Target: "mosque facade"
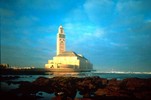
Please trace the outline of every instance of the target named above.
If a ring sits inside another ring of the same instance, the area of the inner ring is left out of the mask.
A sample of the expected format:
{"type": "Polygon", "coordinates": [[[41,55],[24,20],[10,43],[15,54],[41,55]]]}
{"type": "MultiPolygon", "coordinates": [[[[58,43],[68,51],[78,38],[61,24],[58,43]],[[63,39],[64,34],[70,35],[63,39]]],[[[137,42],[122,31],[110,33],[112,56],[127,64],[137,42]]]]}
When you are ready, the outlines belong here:
{"type": "Polygon", "coordinates": [[[59,70],[64,71],[62,70],[69,71],[91,71],[93,69],[93,65],[91,64],[89,60],[80,54],[76,54],[75,52],[71,51],[66,51],[66,43],[64,30],[62,26],[61,25],[58,29],[57,37],[56,56],[54,56],[52,60],[48,60],[48,62],[49,63],[45,64],[45,68],[48,69],[52,70],[53,71],[57,71],[59,70]]]}

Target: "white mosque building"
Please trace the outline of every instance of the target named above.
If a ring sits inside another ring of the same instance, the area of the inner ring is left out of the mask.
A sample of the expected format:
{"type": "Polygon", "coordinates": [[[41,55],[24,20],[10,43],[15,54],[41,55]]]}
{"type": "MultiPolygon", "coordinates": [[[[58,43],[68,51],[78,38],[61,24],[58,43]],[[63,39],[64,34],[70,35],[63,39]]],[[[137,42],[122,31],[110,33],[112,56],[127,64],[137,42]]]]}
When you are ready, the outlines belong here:
{"type": "Polygon", "coordinates": [[[91,71],[93,69],[93,65],[89,62],[89,60],[85,58],[85,57],[80,54],[76,54],[75,52],[71,51],[66,51],[66,46],[65,35],[64,30],[62,26],[61,25],[58,29],[57,40],[57,47],[56,56],[53,57],[53,60],[48,60],[48,64],[45,64],[45,68],[50,70],[53,71],[91,71]]]}

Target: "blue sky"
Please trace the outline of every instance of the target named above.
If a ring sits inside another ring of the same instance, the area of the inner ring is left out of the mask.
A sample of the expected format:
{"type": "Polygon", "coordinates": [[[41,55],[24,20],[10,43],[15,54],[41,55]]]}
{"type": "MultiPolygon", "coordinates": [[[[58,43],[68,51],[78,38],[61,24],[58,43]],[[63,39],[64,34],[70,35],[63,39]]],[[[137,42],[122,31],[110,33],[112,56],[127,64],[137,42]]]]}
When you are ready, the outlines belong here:
{"type": "Polygon", "coordinates": [[[100,69],[103,71],[117,70],[120,71],[151,71],[151,5],[151,0],[1,0],[0,3],[1,25],[1,63],[7,63],[13,66],[20,66],[22,67],[27,66],[44,67],[44,65],[48,59],[52,59],[52,57],[56,55],[56,35],[59,27],[61,24],[64,28],[66,36],[66,47],[68,51],[74,51],[79,54],[83,55],[90,60],[91,63],[93,63],[94,69],[100,69]]]}

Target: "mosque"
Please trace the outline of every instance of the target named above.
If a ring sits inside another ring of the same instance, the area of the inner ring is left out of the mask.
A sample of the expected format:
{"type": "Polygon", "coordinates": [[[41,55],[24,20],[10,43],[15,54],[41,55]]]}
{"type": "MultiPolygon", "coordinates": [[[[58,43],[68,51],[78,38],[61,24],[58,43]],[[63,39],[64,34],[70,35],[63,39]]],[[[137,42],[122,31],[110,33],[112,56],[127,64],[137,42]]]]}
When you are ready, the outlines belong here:
{"type": "Polygon", "coordinates": [[[85,58],[85,57],[80,54],[76,54],[75,52],[71,51],[66,51],[66,43],[64,30],[62,26],[61,25],[58,29],[57,38],[57,47],[56,56],[53,57],[53,60],[48,60],[48,62],[49,63],[45,64],[45,68],[50,70],[53,71],[91,71],[93,69],[93,65],[89,62],[89,60],[85,58]]]}

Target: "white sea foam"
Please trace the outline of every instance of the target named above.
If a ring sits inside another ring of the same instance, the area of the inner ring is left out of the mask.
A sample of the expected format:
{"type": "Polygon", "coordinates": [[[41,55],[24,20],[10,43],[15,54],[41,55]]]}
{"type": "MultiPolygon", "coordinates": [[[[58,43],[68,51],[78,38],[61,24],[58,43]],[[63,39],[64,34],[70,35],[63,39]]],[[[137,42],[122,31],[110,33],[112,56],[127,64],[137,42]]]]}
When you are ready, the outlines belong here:
{"type": "Polygon", "coordinates": [[[126,71],[105,71],[95,70],[97,71],[93,71],[93,73],[109,73],[122,74],[151,74],[151,72],[138,72],[126,71]]]}

